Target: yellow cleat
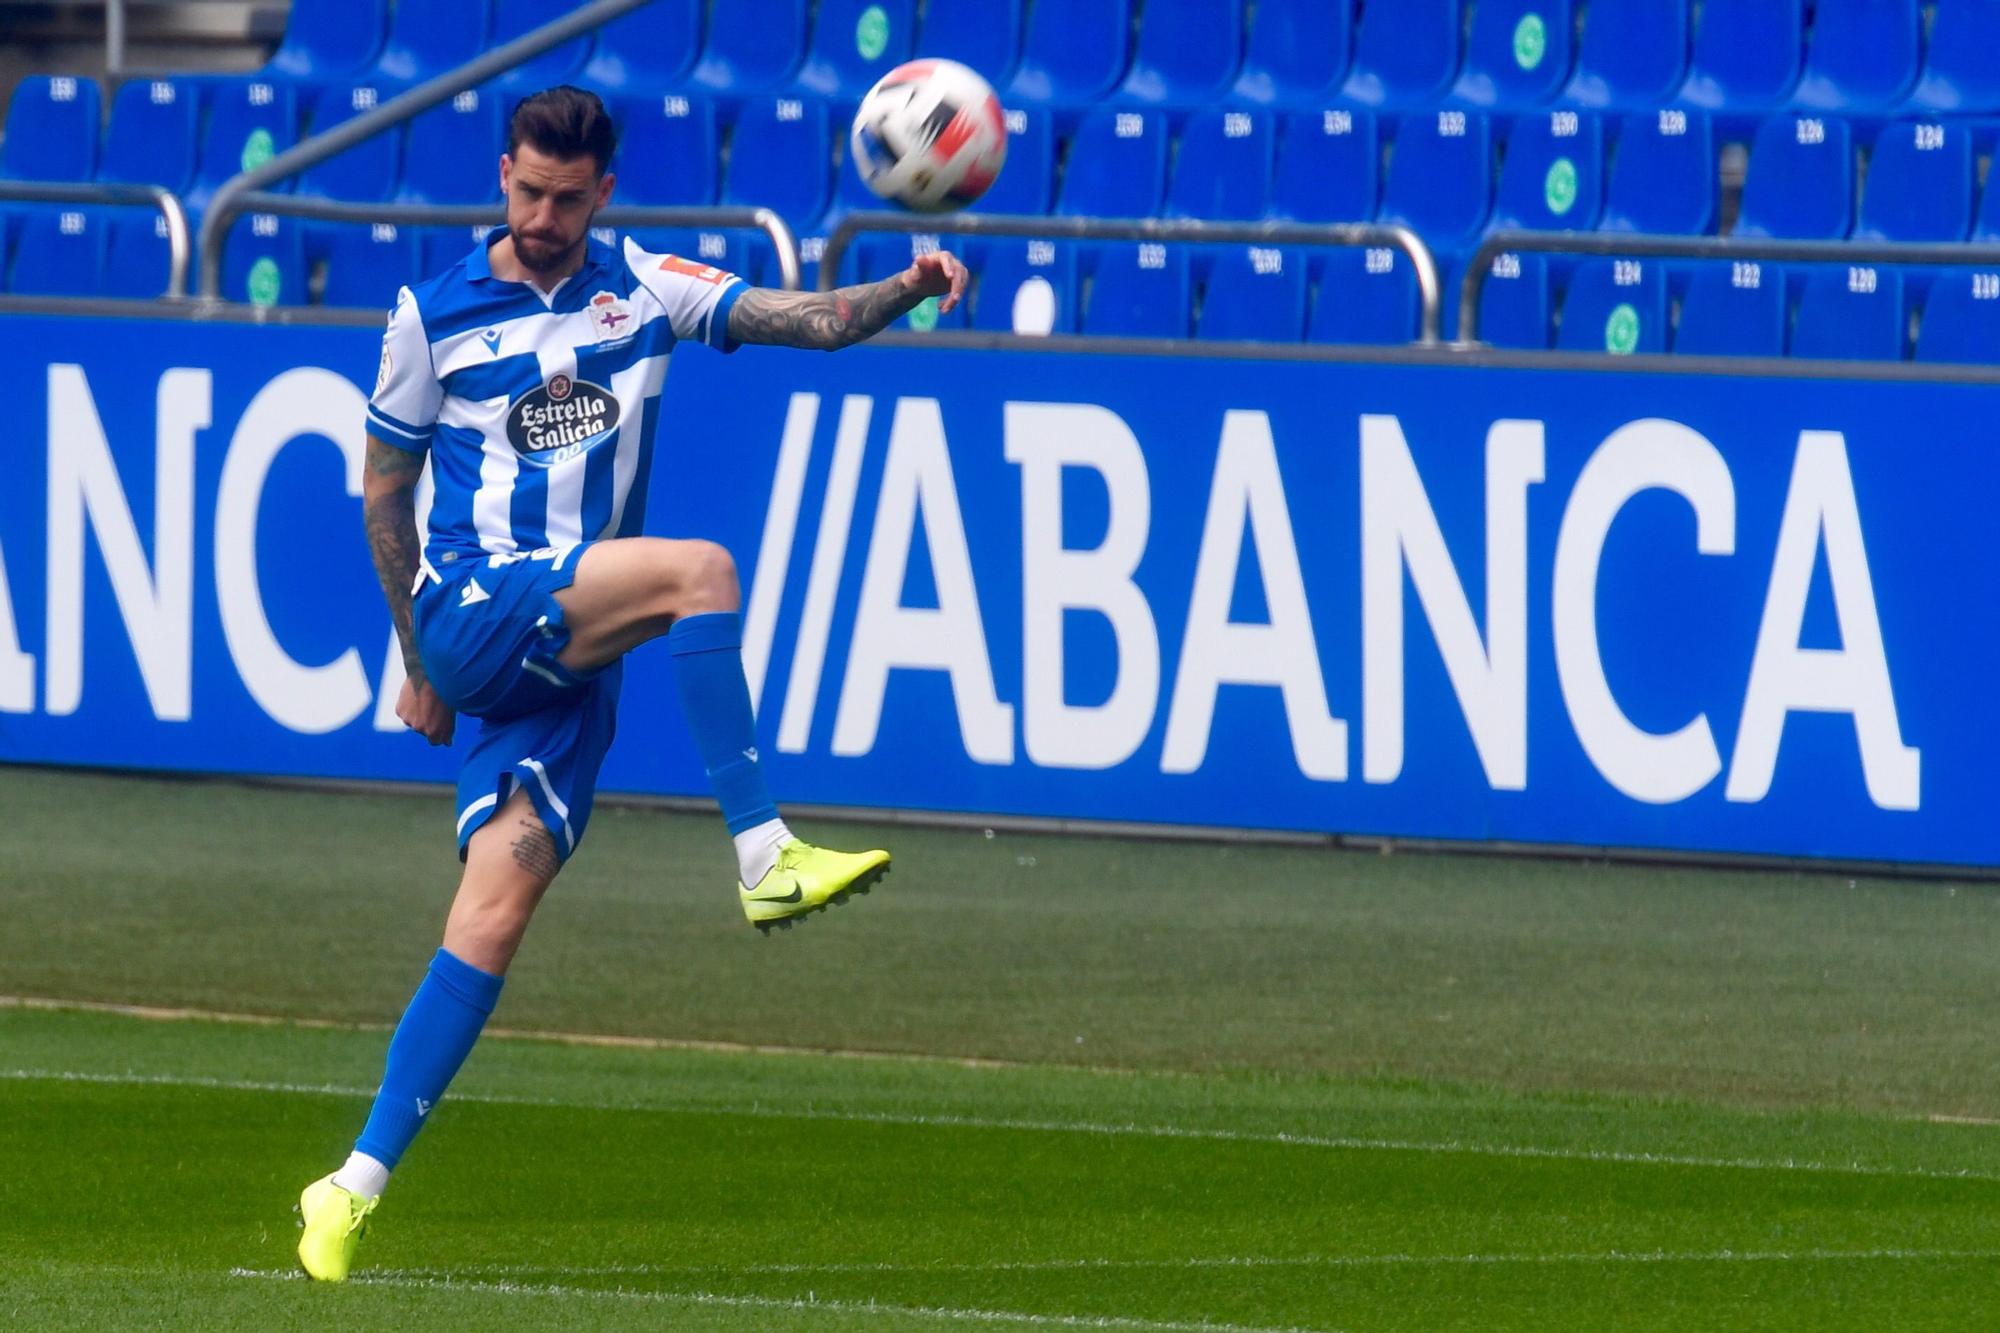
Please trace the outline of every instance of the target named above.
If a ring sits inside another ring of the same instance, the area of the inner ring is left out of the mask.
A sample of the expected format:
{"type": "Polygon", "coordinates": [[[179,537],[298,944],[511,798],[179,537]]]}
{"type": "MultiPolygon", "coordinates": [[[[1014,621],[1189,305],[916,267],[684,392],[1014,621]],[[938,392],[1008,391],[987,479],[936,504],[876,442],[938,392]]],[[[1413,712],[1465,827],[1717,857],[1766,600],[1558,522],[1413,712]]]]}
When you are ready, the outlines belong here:
{"type": "Polygon", "coordinates": [[[796,919],[844,902],[850,894],[865,894],[890,871],[890,853],[879,849],[855,854],[826,850],[795,839],[780,848],[778,862],[752,889],[739,884],[739,894],[747,919],[767,935],[772,928],[789,929],[796,919]]]}
{"type": "Polygon", "coordinates": [[[297,1208],[305,1230],[298,1247],[299,1262],[310,1278],[323,1281],[342,1281],[348,1276],[366,1221],[380,1199],[366,1199],[334,1184],[331,1174],[305,1187],[297,1208]]]}

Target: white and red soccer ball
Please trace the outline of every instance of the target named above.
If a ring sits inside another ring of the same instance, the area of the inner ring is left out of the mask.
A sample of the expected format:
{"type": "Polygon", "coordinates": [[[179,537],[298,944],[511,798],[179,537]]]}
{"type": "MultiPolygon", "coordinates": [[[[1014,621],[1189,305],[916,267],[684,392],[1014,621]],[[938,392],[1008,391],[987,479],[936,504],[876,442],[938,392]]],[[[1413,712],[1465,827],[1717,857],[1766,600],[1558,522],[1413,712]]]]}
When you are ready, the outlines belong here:
{"type": "Polygon", "coordinates": [[[1002,105],[984,78],[966,66],[942,58],[908,62],[887,73],[863,99],[850,132],[850,153],[862,181],[878,196],[919,212],[940,212],[965,207],[980,197],[996,179],[1006,156],[1007,133],[1002,105]]]}

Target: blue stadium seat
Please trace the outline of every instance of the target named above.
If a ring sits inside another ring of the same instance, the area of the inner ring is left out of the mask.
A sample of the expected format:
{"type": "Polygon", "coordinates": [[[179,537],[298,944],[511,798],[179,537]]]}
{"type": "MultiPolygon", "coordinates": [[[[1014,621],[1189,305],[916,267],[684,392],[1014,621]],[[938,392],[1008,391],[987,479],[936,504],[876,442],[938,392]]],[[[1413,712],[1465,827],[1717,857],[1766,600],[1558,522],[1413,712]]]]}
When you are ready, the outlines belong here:
{"type": "Polygon", "coordinates": [[[1077,250],[1073,244],[1057,241],[996,239],[985,246],[970,324],[976,330],[1036,335],[1076,333],[1079,280],[1077,250]]]}
{"type": "Polygon", "coordinates": [[[1265,216],[1270,202],[1273,156],[1273,125],[1269,113],[1259,110],[1238,110],[1215,107],[1193,112],[1185,125],[1164,210],[1167,216],[1220,220],[1248,220],[1265,216]]]}
{"type": "Polygon", "coordinates": [[[1490,125],[1484,112],[1441,110],[1413,114],[1404,118],[1395,145],[1381,211],[1381,220],[1411,226],[1438,250],[1467,249],[1488,217],[1493,185],[1490,125]]]}
{"type": "Polygon", "coordinates": [[[1307,328],[1307,339],[1315,343],[1378,345],[1401,345],[1416,340],[1420,326],[1420,303],[1415,274],[1405,256],[1391,247],[1341,248],[1328,252],[1318,266],[1320,280],[1307,328]]]}
{"type": "Polygon", "coordinates": [[[491,229],[487,226],[470,227],[432,227],[417,229],[418,263],[418,277],[423,279],[444,271],[462,259],[477,246],[491,229]]]}
{"type": "Polygon", "coordinates": [[[1380,194],[1380,149],[1378,125],[1374,114],[1364,109],[1329,109],[1286,114],[1282,123],[1273,176],[1271,213],[1276,217],[1304,222],[1370,221],[1376,216],[1380,194]]]}
{"type": "Polygon", "coordinates": [[[1583,106],[1618,109],[1656,106],[1669,100],[1681,86],[1686,72],[1690,20],[1688,0],[1590,0],[1579,44],[1577,70],[1564,94],[1566,99],[1583,106]]]}
{"type": "Polygon", "coordinates": [[[1705,112],[1671,108],[1635,113],[1624,118],[1608,178],[1601,230],[1655,234],[1706,234],[1716,230],[1718,211],[1718,180],[1712,124],[1705,112]]]}
{"type": "Polygon", "coordinates": [[[1802,0],[1703,0],[1694,38],[1690,75],[1680,94],[1683,101],[1705,109],[1749,114],[1781,105],[1799,80],[1804,43],[1802,0]]]}
{"type": "Polygon", "coordinates": [[[1305,321],[1307,290],[1307,262],[1302,254],[1264,246],[1228,246],[1213,260],[1197,327],[1197,338],[1213,341],[1299,342],[1305,321]]]}
{"type": "Polygon", "coordinates": [[[616,197],[618,202],[655,206],[713,206],[718,194],[719,141],[714,106],[705,98],[671,93],[614,102],[610,108],[621,126],[620,146],[611,168],[617,176],[616,197]]]}
{"type": "Polygon", "coordinates": [[[1922,242],[1956,242],[1965,240],[1972,223],[1976,166],[1971,133],[1962,123],[1924,122],[1895,122],[1883,127],[1872,152],[1854,238],[1858,239],[1922,242]]]}
{"type": "Polygon", "coordinates": [[[1398,108],[1432,101],[1444,93],[1459,68],[1462,19],[1458,0],[1370,0],[1360,15],[1352,67],[1342,93],[1345,98],[1365,105],[1398,108]]]}
{"type": "Polygon", "coordinates": [[[1338,96],[1349,62],[1352,33],[1352,7],[1344,1],[1329,4],[1322,0],[1260,0],[1251,17],[1243,66],[1233,91],[1234,98],[1251,103],[1285,106],[1324,105],[1338,96]]]}
{"type": "Polygon", "coordinates": [[[814,99],[766,98],[746,102],[738,118],[723,195],[724,204],[771,207],[803,235],[827,210],[832,171],[827,104],[814,99]]]}
{"type": "Polygon", "coordinates": [[[1086,113],[1073,140],[1067,170],[1055,211],[1060,214],[1113,217],[1146,217],[1157,213],[1164,192],[1168,147],[1167,125],[1161,113],[1103,107],[1086,113]]]}
{"type": "MultiPolygon", "coordinates": [[[[1495,256],[1480,294],[1479,340],[1497,347],[1546,350],[1551,342],[1552,314],[1547,256],[1537,253],[1504,253],[1495,256]]],[[[1456,288],[1447,286],[1447,300],[1456,295],[1456,288]]]]}
{"type": "Polygon", "coordinates": [[[395,304],[398,289],[418,280],[418,244],[414,232],[387,224],[343,227],[332,239],[327,254],[321,305],[386,310],[395,304]]]}
{"type": "MultiPolygon", "coordinates": [[[[594,38],[588,35],[570,39],[508,71],[494,81],[496,86],[521,94],[576,80],[590,56],[594,38]]],[[[492,28],[489,46],[496,48],[533,31],[562,16],[563,7],[549,4],[548,0],[492,0],[492,28]]]]}
{"type": "Polygon", "coordinates": [[[489,90],[470,90],[419,115],[410,122],[405,157],[406,168],[398,198],[403,201],[442,204],[487,203],[500,198],[497,162],[506,147],[501,97],[489,90]]]}
{"type": "Polygon", "coordinates": [[[224,299],[261,306],[306,304],[308,271],[304,251],[302,230],[297,220],[265,214],[240,215],[232,224],[224,253],[222,288],[224,299]]]}
{"type": "MultiPolygon", "coordinates": [[[[191,212],[202,212],[218,187],[232,177],[262,164],[294,145],[298,120],[293,88],[290,84],[255,81],[217,83],[210,92],[210,108],[195,177],[184,201],[191,212]]],[[[290,190],[292,181],[283,180],[266,187],[275,193],[290,190]]]]}
{"type": "Polygon", "coordinates": [[[1008,135],[1007,159],[999,176],[984,196],[971,206],[974,212],[1028,214],[1047,213],[1052,201],[1055,154],[1053,120],[1046,108],[1010,107],[1005,112],[1008,135]]]}
{"type": "Polygon", "coordinates": [[[658,95],[685,79],[701,50],[702,0],[653,0],[647,5],[610,22],[598,31],[595,47],[579,78],[581,84],[603,94],[658,95]]]}
{"type": "MultiPolygon", "coordinates": [[[[380,202],[393,197],[401,176],[402,134],[392,130],[377,134],[300,174],[294,189],[299,194],[355,202],[380,202]]],[[[370,85],[330,87],[320,95],[311,129],[316,135],[375,107],[381,98],[380,90],[370,85]]],[[[336,235],[360,225],[303,220],[307,260],[325,259],[336,235]]]]}
{"type": "Polygon", "coordinates": [[[1587,111],[1559,110],[1527,113],[1516,120],[1505,149],[1492,222],[1494,228],[1525,228],[1537,230],[1591,229],[1596,226],[1603,201],[1604,186],[1602,126],[1597,114],[1587,111]]]}
{"type": "Polygon", "coordinates": [[[1214,102],[1228,92],[1241,66],[1244,32],[1244,0],[1149,0],[1144,8],[1131,69],[1119,91],[1123,97],[1149,105],[1196,106],[1214,102]]]}
{"type": "Polygon", "coordinates": [[[1882,112],[1904,98],[1916,83],[1922,50],[1922,21],[1918,0],[1816,0],[1805,66],[1792,100],[1799,107],[1856,116],[1882,112]]]}
{"type": "Polygon", "coordinates": [[[177,193],[185,188],[194,171],[201,96],[193,84],[173,79],[133,79],[121,85],[114,97],[98,178],[103,181],[158,184],[177,193]]]}
{"type": "Polygon", "coordinates": [[[1020,60],[1024,0],[928,0],[918,49],[928,56],[952,59],[977,71],[996,88],[1005,87],[1020,60]]]}
{"type": "Polygon", "coordinates": [[[1914,359],[1926,362],[1961,362],[1987,364],[2000,363],[2000,272],[1989,270],[1956,270],[1940,274],[1932,284],[1918,332],[1914,359]]]}
{"type": "Polygon", "coordinates": [[[2000,113],[2000,7],[1987,0],[1937,0],[1924,68],[1905,106],[1910,113],[2000,113]]]}
{"type": "Polygon", "coordinates": [[[31,75],[19,81],[8,104],[4,140],[0,140],[0,178],[49,182],[79,182],[91,180],[96,171],[101,104],[100,92],[95,80],[80,77],[31,75]]]}
{"type": "Polygon", "coordinates": [[[426,80],[466,62],[486,50],[490,23],[489,0],[397,0],[387,40],[373,70],[353,81],[408,85],[426,80]]]}
{"type": "Polygon", "coordinates": [[[804,92],[856,103],[889,70],[910,59],[914,47],[916,0],[821,0],[811,43],[796,82],[804,92]]]}
{"type": "Polygon", "coordinates": [[[1081,322],[1084,333],[1138,337],[1187,338],[1191,319],[1191,285],[1189,257],[1185,247],[1146,243],[1118,242],[1099,247],[1089,301],[1081,322]]]}
{"type": "Polygon", "coordinates": [[[59,207],[30,210],[20,217],[10,290],[17,295],[52,296],[94,296],[102,292],[107,210],[59,207]]]}
{"type": "Polygon", "coordinates": [[[165,293],[170,273],[170,250],[165,219],[158,214],[136,209],[114,210],[107,232],[103,290],[105,295],[131,299],[149,298],[165,293]]]}
{"type": "Polygon", "coordinates": [[[1665,352],[1667,343],[1668,305],[1664,266],[1655,260],[1618,259],[1590,261],[1577,266],[1567,288],[1555,345],[1559,350],[1624,354],[1665,352]]]}
{"type": "Polygon", "coordinates": [[[1751,261],[1704,263],[1694,269],[1683,297],[1673,348],[1676,354],[1728,356],[1784,356],[1788,305],[1786,275],[1779,266],[1751,261]]]}
{"type": "Polygon", "coordinates": [[[268,80],[286,80],[305,86],[317,86],[349,78],[376,59],[383,45],[388,24],[389,0],[290,0],[285,35],[259,76],[268,80]]]}
{"type": "Polygon", "coordinates": [[[1035,0],[1029,11],[1022,55],[1002,100],[1010,105],[1023,101],[1078,105],[1093,102],[1111,89],[1126,69],[1130,34],[1130,17],[1128,0],[1035,0]]]}
{"type": "Polygon", "coordinates": [[[1833,117],[1780,115],[1763,123],[1753,142],[1735,235],[1797,239],[1842,239],[1848,236],[1853,221],[1855,169],[1851,132],[1846,122],[1833,117]]]}
{"type": "Polygon", "coordinates": [[[1807,275],[1799,300],[1791,342],[1791,355],[1799,358],[1900,361],[1906,358],[1907,322],[1902,277],[1896,269],[1852,265],[1820,268],[1807,275]]]}
{"type": "Polygon", "coordinates": [[[1454,99],[1471,105],[1506,110],[1524,109],[1551,100],[1569,79],[1574,53],[1575,14],[1573,0],[1482,0],[1474,9],[1466,45],[1465,66],[1453,90],[1454,99]]]}
{"type": "Polygon", "coordinates": [[[798,67],[805,53],[809,8],[807,0],[760,0],[754,4],[718,4],[711,9],[705,49],[689,78],[695,87],[731,96],[752,95],[775,88],[787,81],[798,67]]]}

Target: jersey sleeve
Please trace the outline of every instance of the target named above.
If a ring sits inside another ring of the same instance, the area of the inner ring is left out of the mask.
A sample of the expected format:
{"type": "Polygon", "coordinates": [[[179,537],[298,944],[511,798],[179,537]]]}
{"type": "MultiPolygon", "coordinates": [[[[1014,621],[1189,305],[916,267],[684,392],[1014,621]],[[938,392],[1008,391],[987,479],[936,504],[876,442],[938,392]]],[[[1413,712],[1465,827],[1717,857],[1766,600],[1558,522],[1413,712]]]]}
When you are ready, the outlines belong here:
{"type": "Polygon", "coordinates": [[[704,263],[668,254],[655,254],[628,242],[627,258],[637,279],[663,305],[677,339],[700,341],[721,352],[734,351],[738,344],[728,336],[728,315],[736,300],[749,288],[738,276],[704,263]]]}
{"type": "Polygon", "coordinates": [[[369,432],[389,444],[414,452],[427,451],[435,429],[444,391],[434,372],[428,338],[419,308],[409,288],[404,287],[390,315],[384,337],[378,379],[367,410],[369,432]]]}

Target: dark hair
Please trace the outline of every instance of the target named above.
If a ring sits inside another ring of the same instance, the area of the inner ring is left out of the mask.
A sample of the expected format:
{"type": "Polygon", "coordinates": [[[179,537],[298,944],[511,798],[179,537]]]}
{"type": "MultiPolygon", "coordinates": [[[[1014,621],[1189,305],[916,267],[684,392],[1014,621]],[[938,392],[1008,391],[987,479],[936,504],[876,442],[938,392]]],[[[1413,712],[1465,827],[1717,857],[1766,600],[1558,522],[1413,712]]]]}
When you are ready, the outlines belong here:
{"type": "Polygon", "coordinates": [[[515,156],[524,141],[557,158],[570,159],[587,154],[594,159],[598,175],[603,175],[617,146],[617,131],[604,104],[596,94],[570,85],[560,85],[526,97],[515,107],[509,123],[508,153],[515,156]]]}

